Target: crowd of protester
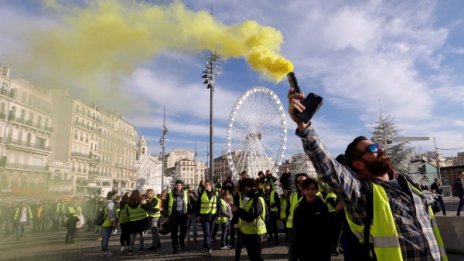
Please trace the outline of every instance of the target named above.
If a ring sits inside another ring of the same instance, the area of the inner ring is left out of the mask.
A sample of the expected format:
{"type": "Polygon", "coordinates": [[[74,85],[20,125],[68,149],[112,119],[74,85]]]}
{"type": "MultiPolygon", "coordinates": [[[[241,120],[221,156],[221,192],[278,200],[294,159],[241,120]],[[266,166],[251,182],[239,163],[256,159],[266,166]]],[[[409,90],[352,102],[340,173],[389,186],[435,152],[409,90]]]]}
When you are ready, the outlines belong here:
{"type": "MultiPolygon", "coordinates": [[[[113,255],[109,250],[109,241],[111,236],[117,234],[119,239],[120,252],[129,255],[145,251],[155,251],[161,248],[160,231],[164,234],[170,233],[172,253],[176,254],[184,250],[186,243],[195,244],[200,238],[198,231],[199,227],[203,230],[202,243],[206,256],[212,257],[214,248],[235,251],[235,260],[240,260],[242,249],[246,247],[250,260],[262,260],[261,253],[262,238],[268,244],[288,244],[288,260],[308,260],[312,258],[319,260],[330,260],[331,256],[345,253],[345,260],[351,260],[356,247],[350,244],[355,238],[350,230],[345,217],[343,202],[339,198],[326,184],[304,173],[291,174],[287,168],[278,178],[269,171],[257,173],[257,178],[252,178],[244,170],[236,181],[228,176],[222,183],[218,178],[213,181],[205,180],[200,183],[197,190],[185,187],[181,180],[176,181],[172,190],[155,195],[153,189],[143,191],[135,190],[121,194],[111,191],[105,197],[76,197],[69,200],[39,201],[29,204],[25,201],[9,203],[0,207],[0,232],[15,235],[17,240],[21,240],[27,226],[32,233],[65,228],[64,244],[73,244],[77,231],[99,233],[103,255],[108,257],[113,255]]],[[[438,179],[431,188],[434,193],[440,194],[441,188],[438,179]]],[[[445,214],[444,204],[437,201],[445,214]]]]}

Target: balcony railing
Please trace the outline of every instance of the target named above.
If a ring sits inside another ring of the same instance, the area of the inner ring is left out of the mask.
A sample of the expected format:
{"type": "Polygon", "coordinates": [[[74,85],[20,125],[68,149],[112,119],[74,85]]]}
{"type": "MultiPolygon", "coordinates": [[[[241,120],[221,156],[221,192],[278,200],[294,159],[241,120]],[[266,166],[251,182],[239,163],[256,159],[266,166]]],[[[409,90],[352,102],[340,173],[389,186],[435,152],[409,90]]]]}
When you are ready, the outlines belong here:
{"type": "Polygon", "coordinates": [[[5,142],[6,144],[13,145],[21,146],[23,147],[35,149],[49,151],[51,151],[51,147],[49,146],[45,146],[41,144],[34,143],[26,141],[19,140],[17,139],[7,138],[5,142]]]}
{"type": "MultiPolygon", "coordinates": [[[[51,133],[52,131],[53,133],[53,129],[52,127],[43,125],[44,124],[35,123],[31,120],[26,120],[23,118],[16,118],[14,114],[10,112],[8,115],[8,120],[14,122],[19,123],[26,126],[32,127],[37,129],[46,131],[51,133]]],[[[0,118],[2,118],[1,112],[0,114],[0,118]]],[[[5,117],[6,117],[6,115],[2,116],[5,117]]]]}
{"type": "Polygon", "coordinates": [[[48,165],[44,166],[39,166],[24,164],[14,163],[8,162],[7,164],[6,162],[5,168],[18,169],[25,170],[42,171],[47,171],[49,170],[49,166],[48,165]]]}
{"type": "Polygon", "coordinates": [[[0,89],[0,94],[6,96],[11,97],[9,98],[14,98],[15,94],[15,89],[8,90],[4,89],[0,89]]]}

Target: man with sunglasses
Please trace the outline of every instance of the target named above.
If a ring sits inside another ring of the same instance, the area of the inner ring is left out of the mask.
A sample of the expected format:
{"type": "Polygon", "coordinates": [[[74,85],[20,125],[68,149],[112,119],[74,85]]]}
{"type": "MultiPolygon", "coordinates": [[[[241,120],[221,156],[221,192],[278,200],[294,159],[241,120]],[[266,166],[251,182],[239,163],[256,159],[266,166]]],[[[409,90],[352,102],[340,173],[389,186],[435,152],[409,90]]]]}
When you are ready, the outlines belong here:
{"type": "Polygon", "coordinates": [[[288,94],[289,104],[288,111],[292,119],[297,125],[296,135],[301,137],[304,150],[311,160],[321,179],[329,184],[334,191],[338,192],[345,204],[347,219],[351,229],[360,242],[369,241],[364,245],[366,250],[366,260],[447,260],[440,234],[433,216],[420,191],[407,177],[400,174],[394,170],[390,159],[379,146],[363,136],[356,137],[347,147],[345,153],[346,164],[341,164],[332,157],[325,146],[320,140],[310,123],[305,123],[296,116],[296,112],[301,112],[305,109],[300,101],[305,98],[303,93],[297,93],[291,88],[288,94]]]}

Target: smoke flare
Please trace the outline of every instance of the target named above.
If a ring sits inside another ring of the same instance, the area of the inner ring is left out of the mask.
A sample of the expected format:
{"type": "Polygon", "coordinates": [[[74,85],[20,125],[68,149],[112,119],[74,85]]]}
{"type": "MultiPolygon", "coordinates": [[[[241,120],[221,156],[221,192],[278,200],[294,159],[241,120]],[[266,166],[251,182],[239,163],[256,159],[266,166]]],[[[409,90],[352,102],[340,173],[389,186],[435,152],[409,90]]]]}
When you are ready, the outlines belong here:
{"type": "Polygon", "coordinates": [[[87,79],[91,76],[93,82],[82,82],[82,84],[98,85],[99,81],[116,81],[113,76],[120,73],[127,74],[131,72],[139,65],[148,62],[163,51],[171,51],[196,54],[206,50],[212,50],[223,58],[244,58],[254,70],[260,72],[268,78],[278,82],[289,72],[293,70],[293,64],[278,53],[283,40],[279,31],[271,27],[259,25],[256,21],[246,21],[242,23],[228,26],[214,19],[211,15],[204,11],[194,12],[178,2],[165,6],[156,6],[134,1],[103,0],[93,2],[84,6],[72,6],[49,0],[45,4],[61,15],[58,24],[30,37],[29,54],[30,60],[44,64],[53,71],[53,75],[49,72],[40,72],[42,78],[57,75],[70,79],[87,79]]]}

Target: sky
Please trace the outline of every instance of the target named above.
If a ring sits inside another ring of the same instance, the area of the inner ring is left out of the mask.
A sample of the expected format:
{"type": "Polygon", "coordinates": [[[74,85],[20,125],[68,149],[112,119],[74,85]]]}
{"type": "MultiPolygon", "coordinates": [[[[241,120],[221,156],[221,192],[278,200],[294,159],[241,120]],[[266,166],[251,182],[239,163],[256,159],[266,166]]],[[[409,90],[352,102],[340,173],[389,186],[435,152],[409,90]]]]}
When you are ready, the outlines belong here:
{"type": "MultiPolygon", "coordinates": [[[[0,16],[4,22],[0,23],[0,62],[11,68],[11,78],[24,78],[40,86],[69,88],[72,94],[85,100],[93,100],[104,107],[120,111],[125,119],[136,127],[139,135],[147,140],[152,154],[160,153],[159,139],[161,135],[164,109],[167,129],[166,151],[176,148],[197,149],[199,159],[206,159],[209,138],[210,94],[201,77],[211,48],[223,57],[217,62],[221,72],[216,78],[213,102],[214,140],[213,156],[218,156],[226,150],[225,141],[228,120],[235,102],[246,90],[255,87],[267,87],[277,94],[286,110],[289,84],[284,78],[286,69],[294,70],[303,91],[316,93],[324,98],[324,104],[313,120],[313,126],[333,155],[343,152],[350,141],[358,135],[371,136],[372,129],[380,115],[393,117],[401,136],[431,137],[429,141],[411,142],[418,152],[434,151],[434,137],[440,154],[451,157],[464,149],[464,58],[464,2],[456,0],[445,1],[431,0],[391,1],[301,0],[287,1],[267,0],[237,1],[213,0],[213,17],[209,16],[211,0],[165,1],[99,1],[30,1],[0,0],[0,16]],[[273,64],[265,68],[259,67],[261,62],[273,64]],[[257,49],[260,55],[252,56],[257,49]]],[[[302,151],[300,142],[294,135],[295,125],[287,115],[287,144],[286,157],[302,151]]]]}

